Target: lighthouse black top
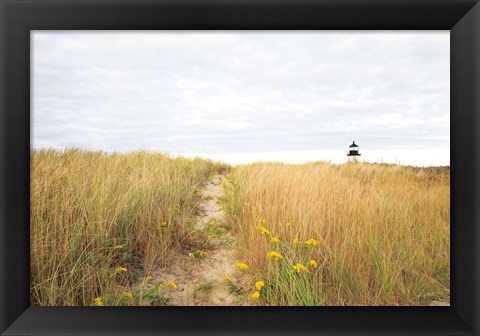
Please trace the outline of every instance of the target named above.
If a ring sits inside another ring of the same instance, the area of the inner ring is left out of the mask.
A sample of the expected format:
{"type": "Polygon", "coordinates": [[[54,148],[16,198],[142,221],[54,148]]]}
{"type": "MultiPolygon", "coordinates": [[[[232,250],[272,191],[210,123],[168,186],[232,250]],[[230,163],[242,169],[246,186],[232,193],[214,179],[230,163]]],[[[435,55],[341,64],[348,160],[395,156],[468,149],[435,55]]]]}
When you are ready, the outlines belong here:
{"type": "Polygon", "coordinates": [[[356,143],[355,145],[355,141],[353,141],[352,145],[349,146],[350,150],[348,154],[346,155],[349,156],[358,156],[362,155],[358,152],[358,147],[359,147],[356,143]]]}

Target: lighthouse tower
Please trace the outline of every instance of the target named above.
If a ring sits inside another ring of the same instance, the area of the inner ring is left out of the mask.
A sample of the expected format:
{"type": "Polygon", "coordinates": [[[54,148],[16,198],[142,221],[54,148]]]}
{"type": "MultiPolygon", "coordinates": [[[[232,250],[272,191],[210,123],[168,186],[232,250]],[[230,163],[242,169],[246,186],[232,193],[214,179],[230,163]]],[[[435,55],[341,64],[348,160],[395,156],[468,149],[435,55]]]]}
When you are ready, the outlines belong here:
{"type": "Polygon", "coordinates": [[[358,159],[361,154],[359,152],[359,146],[353,141],[352,145],[349,146],[349,151],[347,155],[348,157],[348,162],[358,162],[358,159]]]}

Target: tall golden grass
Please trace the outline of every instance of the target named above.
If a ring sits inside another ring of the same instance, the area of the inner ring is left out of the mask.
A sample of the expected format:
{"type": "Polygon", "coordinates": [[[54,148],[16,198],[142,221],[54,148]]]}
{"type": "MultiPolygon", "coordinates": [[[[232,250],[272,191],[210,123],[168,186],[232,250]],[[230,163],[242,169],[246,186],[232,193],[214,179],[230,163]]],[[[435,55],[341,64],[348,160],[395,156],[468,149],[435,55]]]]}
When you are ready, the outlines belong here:
{"type": "MultiPolygon", "coordinates": [[[[238,236],[237,245],[240,261],[249,265],[247,272],[258,285],[252,289],[253,298],[263,305],[421,305],[436,300],[448,301],[450,282],[450,212],[449,169],[440,170],[362,163],[340,165],[319,162],[303,165],[289,165],[278,163],[259,163],[235,167],[230,174],[222,201],[229,225],[238,236]]],[[[111,154],[70,149],[64,151],[44,150],[31,153],[31,302],[35,305],[123,305],[142,304],[142,295],[149,296],[149,291],[137,293],[138,284],[145,284],[151,271],[169,262],[170,255],[178,250],[198,243],[192,232],[200,198],[199,190],[210,175],[228,170],[228,166],[208,160],[177,158],[142,151],[126,154],[111,154]]],[[[153,293],[151,298],[158,298],[158,293],[153,293]]]]}
{"type": "Polygon", "coordinates": [[[265,284],[253,298],[263,305],[423,305],[435,300],[449,301],[450,275],[450,188],[449,168],[444,172],[403,166],[360,163],[340,165],[319,162],[302,165],[289,165],[278,163],[259,163],[235,167],[225,188],[224,206],[230,225],[237,234],[241,260],[249,265],[251,274],[258,280],[263,280],[265,284]],[[281,259],[271,254],[267,257],[269,251],[279,252],[281,259]]]}
{"type": "Polygon", "coordinates": [[[223,167],[211,161],[200,159],[171,158],[165,155],[146,153],[142,151],[126,154],[111,154],[70,149],[65,151],[43,150],[31,153],[31,304],[36,305],[89,305],[93,303],[117,305],[131,303],[131,287],[141,276],[145,276],[157,265],[166,263],[172,250],[179,247],[188,238],[187,233],[197,210],[200,186],[214,171],[223,167]]]}

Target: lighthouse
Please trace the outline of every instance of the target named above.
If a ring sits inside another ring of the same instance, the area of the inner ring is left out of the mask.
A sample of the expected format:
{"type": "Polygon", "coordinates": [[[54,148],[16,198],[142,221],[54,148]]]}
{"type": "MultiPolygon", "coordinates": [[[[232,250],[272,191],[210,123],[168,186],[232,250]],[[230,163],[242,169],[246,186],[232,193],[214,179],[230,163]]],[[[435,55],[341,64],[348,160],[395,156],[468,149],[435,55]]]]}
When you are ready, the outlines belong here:
{"type": "Polygon", "coordinates": [[[358,158],[361,154],[359,152],[359,147],[353,140],[353,142],[349,147],[349,151],[347,155],[348,157],[348,162],[358,162],[358,158]]]}

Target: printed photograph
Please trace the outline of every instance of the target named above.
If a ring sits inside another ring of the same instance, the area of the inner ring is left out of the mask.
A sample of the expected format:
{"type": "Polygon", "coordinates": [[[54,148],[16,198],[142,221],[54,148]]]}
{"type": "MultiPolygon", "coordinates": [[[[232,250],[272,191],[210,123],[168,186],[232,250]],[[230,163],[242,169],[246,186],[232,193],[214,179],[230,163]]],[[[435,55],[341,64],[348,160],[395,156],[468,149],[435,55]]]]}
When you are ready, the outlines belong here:
{"type": "Polygon", "coordinates": [[[38,306],[450,306],[450,31],[31,31],[30,276],[30,304],[38,306]]]}

